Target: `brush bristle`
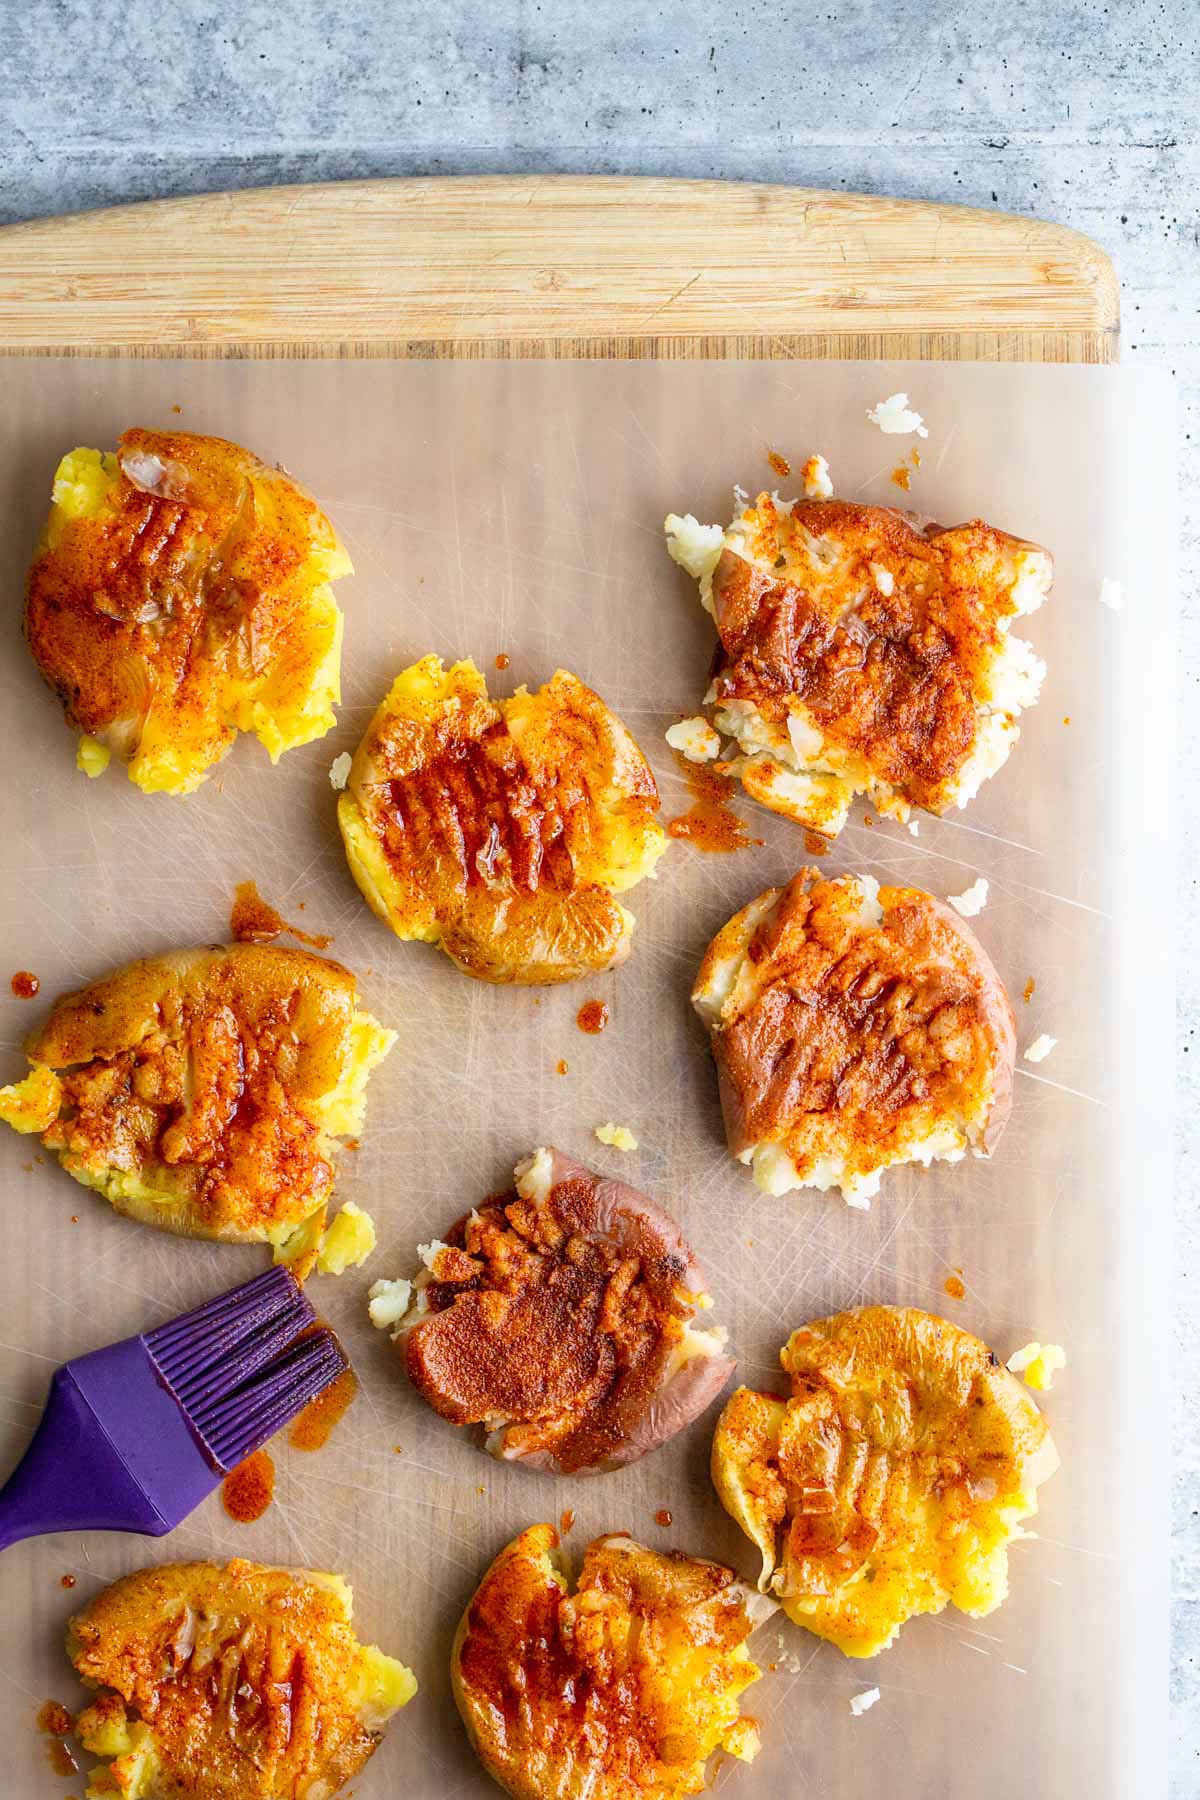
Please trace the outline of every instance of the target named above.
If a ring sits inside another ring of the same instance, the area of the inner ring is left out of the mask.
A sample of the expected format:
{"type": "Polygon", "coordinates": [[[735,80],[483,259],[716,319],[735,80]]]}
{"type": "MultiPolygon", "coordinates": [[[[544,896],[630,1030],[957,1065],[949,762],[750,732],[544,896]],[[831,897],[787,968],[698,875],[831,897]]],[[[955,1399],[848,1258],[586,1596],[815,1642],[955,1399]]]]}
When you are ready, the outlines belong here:
{"type": "Polygon", "coordinates": [[[312,1330],[316,1314],[289,1270],[280,1266],[143,1336],[143,1341],[161,1380],[171,1392],[212,1461],[225,1471],[235,1466],[299,1411],[346,1367],[346,1357],[329,1329],[312,1330]]]}
{"type": "Polygon", "coordinates": [[[326,1388],[348,1365],[344,1351],[331,1329],[323,1327],[306,1335],[276,1360],[209,1408],[202,1418],[192,1420],[219,1465],[227,1471],[260,1446],[326,1388]]]}

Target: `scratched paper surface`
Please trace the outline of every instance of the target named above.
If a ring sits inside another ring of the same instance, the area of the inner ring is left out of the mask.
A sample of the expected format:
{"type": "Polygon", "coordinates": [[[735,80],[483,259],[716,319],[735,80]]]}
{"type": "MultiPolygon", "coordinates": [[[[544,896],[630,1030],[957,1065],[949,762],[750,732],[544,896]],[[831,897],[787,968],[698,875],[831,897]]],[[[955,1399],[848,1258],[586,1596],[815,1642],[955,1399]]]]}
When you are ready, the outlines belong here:
{"type": "MultiPolygon", "coordinates": [[[[62,1797],[32,1723],[44,1698],[78,1699],[59,1646],[69,1611],[122,1571],[156,1560],[237,1556],[338,1569],[355,1585],[358,1631],[414,1666],[421,1689],[354,1788],[356,1798],[486,1795],[450,1699],[446,1662],[455,1621],[492,1554],[523,1525],[575,1509],[571,1549],[609,1528],[753,1567],[751,1550],[716,1502],[706,1471],[713,1414],[632,1470],[571,1482],[498,1466],[416,1400],[364,1320],[365,1289],[377,1276],[412,1272],[416,1253],[543,1141],[638,1183],[680,1219],[705,1265],[747,1383],[771,1384],[780,1343],[803,1320],[865,1300],[924,1305],[978,1331],[1005,1357],[1032,1337],[1065,1343],[1070,1365],[1046,1401],[1064,1465],[1045,1490],[1038,1539],[1013,1550],[1011,1600],[988,1619],[919,1619],[876,1661],[858,1665],[782,1620],[755,1639],[769,1672],[747,1701],[764,1728],[760,1762],[717,1772],[727,1795],[1057,1800],[1154,1794],[1164,1693],[1162,1261],[1168,1166],[1167,805],[1153,768],[1166,754],[1171,435],[1167,384],[1114,370],[802,364],[719,366],[20,361],[6,364],[0,520],[6,630],[0,655],[2,1078],[20,1072],[19,1042],[52,996],[132,956],[225,936],[233,884],[249,876],[288,915],[326,932],[400,1042],[373,1082],[361,1149],[344,1157],[340,1192],[375,1215],[380,1244],[368,1268],[313,1284],[314,1302],[341,1333],[363,1383],[357,1402],[319,1454],[275,1445],[279,1499],[257,1525],[234,1524],[214,1496],[166,1542],[78,1532],[11,1548],[0,1562],[0,1713],[8,1794],[62,1797]],[[704,692],[713,628],[660,541],[667,509],[728,518],[731,485],[776,486],[765,452],[828,455],[841,494],[899,502],[889,474],[915,440],[880,436],[866,408],[903,387],[930,425],[909,503],[948,522],[978,514],[1054,549],[1056,592],[1025,632],[1051,665],[1043,698],[1009,764],[964,817],[921,820],[920,836],[855,815],[826,868],[861,867],[947,895],[986,875],[991,897],[976,926],[1014,997],[1022,1046],[1044,1031],[1060,1040],[1047,1062],[1020,1065],[1014,1113],[995,1160],[890,1177],[869,1214],[826,1197],[767,1199],[724,1157],[713,1069],[686,993],[706,940],[733,910],[806,860],[796,828],[743,805],[764,845],[720,858],[678,844],[629,902],[638,920],[632,959],[613,976],[540,993],[475,985],[429,948],[397,944],[365,908],[342,860],[327,769],[355,741],[395,671],[428,650],[474,657],[502,691],[567,665],[596,687],[632,727],[658,773],[668,817],[685,802],[662,732],[704,692]],[[271,768],[258,744],[243,739],[209,785],[189,800],[142,796],[116,772],[91,784],[75,771],[73,741],[19,640],[20,586],[59,453],[75,442],[105,446],[130,422],[222,433],[293,469],[327,505],[357,565],[338,591],[346,616],[343,705],[335,732],[271,768]],[[597,1144],[591,1128],[609,1118],[633,1127],[641,1147],[627,1157],[597,1144]],[[603,1036],[582,1036],[574,1014],[592,996],[612,1012],[603,1036]],[[42,979],[39,1000],[10,998],[8,975],[24,967],[42,979]],[[855,1720],[849,1696],[878,1682],[881,1704],[855,1720]],[[1122,609],[1100,604],[1103,578],[1123,584],[1122,609]],[[943,1291],[961,1268],[965,1299],[943,1291]]],[[[0,1470],[26,1445],[54,1364],[163,1319],[263,1266],[261,1251],[186,1243],[124,1221],[7,1132],[0,1150],[7,1249],[0,1268],[0,1470]]]]}

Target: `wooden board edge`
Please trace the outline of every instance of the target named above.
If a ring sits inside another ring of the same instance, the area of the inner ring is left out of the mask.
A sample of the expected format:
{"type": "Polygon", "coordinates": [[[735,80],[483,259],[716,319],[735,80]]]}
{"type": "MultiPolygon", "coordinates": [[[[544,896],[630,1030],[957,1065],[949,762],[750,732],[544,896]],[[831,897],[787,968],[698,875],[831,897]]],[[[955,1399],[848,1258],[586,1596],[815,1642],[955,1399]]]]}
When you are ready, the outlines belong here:
{"type": "Polygon", "coordinates": [[[1048,360],[1115,361],[1120,310],[1115,272],[1102,248],[1070,228],[1012,215],[877,196],[748,184],[609,177],[531,176],[372,181],[236,192],[141,204],[0,228],[0,344],[7,351],[299,354],[453,354],[604,354],[713,355],[712,344],[784,345],[768,354],[880,354],[843,348],[861,342],[945,342],[943,354],[1011,357],[1018,338],[1050,350],[1048,360]]]}
{"type": "Polygon", "coordinates": [[[1120,359],[1118,333],[1012,331],[857,333],[759,336],[631,337],[341,341],[336,339],[292,342],[112,345],[100,342],[65,346],[51,343],[0,347],[0,357],[35,357],[174,360],[638,360],[688,361],[705,360],[800,360],[955,361],[1111,364],[1120,359]]]}

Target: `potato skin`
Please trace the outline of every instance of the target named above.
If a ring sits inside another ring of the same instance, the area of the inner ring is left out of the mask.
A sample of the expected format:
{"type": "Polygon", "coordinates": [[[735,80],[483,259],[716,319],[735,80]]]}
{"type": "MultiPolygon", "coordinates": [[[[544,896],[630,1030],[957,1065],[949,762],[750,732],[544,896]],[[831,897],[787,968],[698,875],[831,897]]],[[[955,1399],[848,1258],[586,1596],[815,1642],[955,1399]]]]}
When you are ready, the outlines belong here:
{"type": "Polygon", "coordinates": [[[730,1153],[741,1159],[765,1143],[781,1145],[805,1181],[823,1159],[838,1158],[852,1176],[865,1178],[897,1161],[910,1160],[932,1134],[949,1128],[965,1146],[992,1153],[1011,1110],[1016,1043],[1014,1014],[1002,981],[973,931],[953,908],[917,887],[883,886],[877,890],[878,921],[864,914],[866,877],[826,878],[806,867],[784,888],[767,890],[726,923],[707,948],[693,988],[693,1002],[709,1026],[730,1153]]]}
{"type": "Polygon", "coordinates": [[[550,1474],[583,1476],[604,1473],[628,1465],[665,1444],[694,1422],[723,1391],[736,1367],[734,1359],[720,1355],[694,1358],[678,1371],[658,1394],[651,1397],[623,1440],[609,1449],[602,1460],[574,1468],[552,1451],[507,1452],[488,1443],[488,1450],[502,1459],[520,1462],[523,1466],[550,1474]]]}
{"type": "MultiPolygon", "coordinates": [[[[547,1600],[552,1604],[551,1587],[564,1588],[557,1534],[549,1524],[531,1526],[500,1551],[487,1570],[478,1589],[460,1617],[452,1643],[450,1663],[451,1691],[470,1744],[487,1773],[515,1800],[542,1800],[538,1787],[520,1785],[520,1773],[509,1769],[506,1762],[493,1746],[484,1725],[485,1716],[463,1671],[464,1650],[472,1627],[472,1612],[489,1582],[505,1588],[518,1586],[527,1600],[536,1596],[530,1570],[540,1564],[544,1571],[541,1583],[547,1600]]],[[[530,1782],[540,1780],[540,1773],[531,1769],[530,1782]]]]}
{"type": "Polygon", "coordinates": [[[989,1154],[993,1153],[1011,1113],[1017,1048],[1015,1014],[1005,986],[973,929],[953,907],[921,890],[907,887],[880,887],[880,900],[898,941],[911,944],[915,953],[944,945],[954,960],[972,968],[980,978],[976,998],[981,1018],[994,1047],[991,1066],[992,1098],[981,1146],[989,1154]]]}
{"type": "Polygon", "coordinates": [[[713,1341],[687,1345],[705,1277],[676,1223],[641,1193],[624,1183],[600,1177],[560,1151],[549,1151],[546,1196],[535,1201],[525,1192],[491,1199],[452,1227],[430,1270],[416,1282],[428,1310],[400,1330],[394,1339],[409,1380],[426,1401],[454,1424],[487,1426],[486,1448],[494,1456],[554,1474],[586,1475],[621,1467],[646,1454],[689,1425],[721,1393],[736,1365],[713,1341]]]}

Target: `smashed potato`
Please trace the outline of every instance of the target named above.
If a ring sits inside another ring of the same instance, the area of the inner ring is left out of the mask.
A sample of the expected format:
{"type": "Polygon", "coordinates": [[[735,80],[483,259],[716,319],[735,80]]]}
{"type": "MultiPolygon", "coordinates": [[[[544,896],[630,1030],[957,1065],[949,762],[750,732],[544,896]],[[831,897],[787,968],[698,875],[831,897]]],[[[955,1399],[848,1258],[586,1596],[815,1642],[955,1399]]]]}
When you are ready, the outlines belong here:
{"type": "Polygon", "coordinates": [[[776,1596],[791,1619],[855,1657],[870,1657],[892,1643],[906,1619],[953,1605],[975,1618],[1000,1606],[1008,1594],[1008,1544],[1022,1536],[1020,1522],[1037,1511],[1037,1489],[1059,1465],[1047,1423],[1026,1391],[980,1339],[917,1308],[866,1307],[814,1322],[793,1333],[779,1359],[792,1384],[788,1399],[738,1388],[721,1415],[713,1441],[711,1473],[722,1503],[762,1554],[761,1589],[776,1596]]]}
{"type": "Polygon", "coordinates": [[[535,984],[565,981],[611,967],[628,956],[634,919],[615,897],[651,873],[668,840],[654,816],[660,802],[653,776],[632,737],[601,699],[574,676],[561,670],[534,695],[521,688],[506,702],[489,699],[484,678],[469,660],[446,668],[430,654],[398,676],[358,747],[337,812],[350,869],[370,906],[399,938],[437,944],[465,973],[489,982],[535,984]]]}
{"type": "Polygon", "coordinates": [[[411,1280],[379,1282],[370,1291],[370,1317],[391,1333],[411,1384],[437,1412],[455,1424],[484,1426],[492,1455],[561,1474],[584,1474],[629,1464],[688,1426],[718,1395],[734,1370],[723,1328],[698,1329],[695,1314],[711,1305],[699,1265],[674,1222],[638,1190],[595,1174],[557,1150],[540,1148],[515,1170],[516,1192],[490,1198],[448,1230],[446,1240],[420,1247],[426,1266],[411,1280]]]}
{"type": "Polygon", "coordinates": [[[360,1645],[352,1628],[352,1591],[338,1574],[267,1567],[236,1559],[223,1567],[210,1563],[171,1563],[129,1574],[99,1593],[70,1623],[66,1650],[83,1683],[102,1692],[78,1717],[75,1729],[86,1751],[109,1760],[93,1772],[86,1793],[95,1800],[314,1800],[331,1795],[363,1767],[381,1740],[383,1726],[417,1691],[411,1671],[373,1646],[360,1645]]]}
{"type": "Polygon", "coordinates": [[[826,879],[805,868],[785,888],[767,890],[726,923],[705,954],[693,991],[693,1004],[710,1029],[730,1153],[752,1167],[757,1186],[774,1195],[802,1187],[839,1190],[850,1205],[868,1207],[888,1166],[950,1161],[993,1151],[1010,1111],[1016,1043],[1013,1013],[1002,983],[976,937],[953,909],[918,888],[884,886],[865,875],[826,879]]]}
{"type": "Polygon", "coordinates": [[[660,1555],[621,1535],[599,1538],[588,1547],[573,1593],[550,1525],[536,1525],[523,1532],[494,1561],[465,1612],[453,1646],[451,1672],[456,1701],[473,1746],[488,1773],[516,1800],[629,1800],[671,1800],[703,1790],[708,1760],[718,1749],[749,1762],[759,1751],[758,1726],[740,1715],[740,1696],[760,1675],[745,1646],[762,1602],[723,1566],[676,1554],[660,1555]]]}
{"type": "MultiPolygon", "coordinates": [[[[105,1196],[116,1210],[160,1230],[228,1241],[268,1241],[288,1260],[316,1258],[334,1179],[335,1139],[361,1130],[368,1078],[396,1037],[356,1005],[356,979],[339,964],[298,950],[240,943],[227,948],[185,950],[133,963],[57,1001],[47,1021],[26,1040],[32,1074],[0,1092],[0,1121],[37,1134],[75,1180],[105,1196]]],[[[375,1241],[363,1214],[337,1232],[332,1254],[343,1267],[375,1241]]]]}
{"type": "Polygon", "coordinates": [[[189,793],[199,786],[242,731],[257,735],[272,759],[331,730],[340,693],[341,616],[329,583],[351,571],[351,562],[327,516],[291,476],[225,439],[134,428],[122,434],[115,454],[77,448],[62,459],[54,481],[53,504],[28,579],[24,628],[32,654],[81,737],[77,765],[91,777],[101,774],[114,754],[125,763],[130,780],[146,792],[189,793]]]}
{"type": "Polygon", "coordinates": [[[1012,621],[1039,608],[1051,586],[1054,565],[1048,551],[976,520],[948,528],[902,510],[823,497],[786,502],[762,492],[725,529],[673,514],[665,521],[671,557],[699,581],[701,602],[717,623],[722,658],[707,697],[717,731],[735,739],[740,753],[727,765],[759,803],[829,837],[840,832],[855,794],[866,794],[880,811],[904,821],[914,805],[936,813],[967,805],[984,781],[1000,769],[1019,736],[1018,715],[1037,700],[1046,669],[1027,642],[1011,633],[1012,621]]]}

